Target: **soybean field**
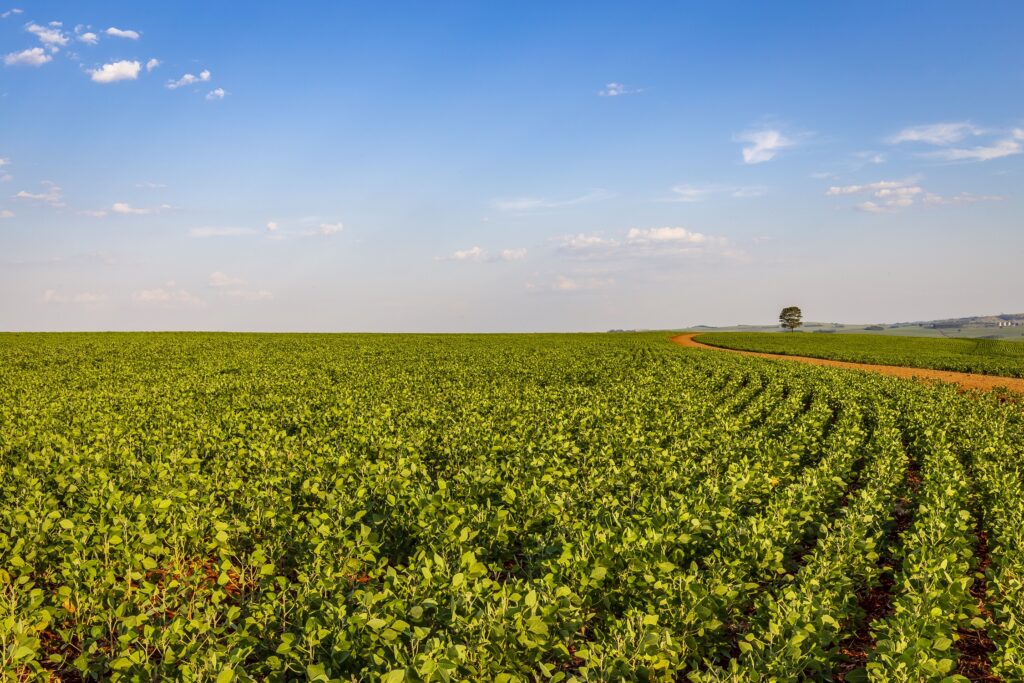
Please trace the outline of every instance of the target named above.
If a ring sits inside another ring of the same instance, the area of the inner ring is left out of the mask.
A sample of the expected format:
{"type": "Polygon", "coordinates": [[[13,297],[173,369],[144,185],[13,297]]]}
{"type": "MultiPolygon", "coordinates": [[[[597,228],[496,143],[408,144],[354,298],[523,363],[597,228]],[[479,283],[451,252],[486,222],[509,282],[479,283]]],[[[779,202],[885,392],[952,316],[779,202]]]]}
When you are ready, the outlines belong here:
{"type": "Polygon", "coordinates": [[[844,361],[902,366],[1013,377],[1024,377],[1024,342],[977,338],[946,339],[927,337],[883,336],[864,334],[774,333],[747,333],[725,332],[698,335],[697,341],[710,345],[739,350],[812,357],[844,361]]]}
{"type": "Polygon", "coordinates": [[[961,393],[952,387],[679,347],[664,333],[572,335],[274,335],[270,334],[0,334],[0,667],[14,680],[365,681],[905,681],[1024,680],[1024,412],[1020,403],[999,394],[961,393]]]}

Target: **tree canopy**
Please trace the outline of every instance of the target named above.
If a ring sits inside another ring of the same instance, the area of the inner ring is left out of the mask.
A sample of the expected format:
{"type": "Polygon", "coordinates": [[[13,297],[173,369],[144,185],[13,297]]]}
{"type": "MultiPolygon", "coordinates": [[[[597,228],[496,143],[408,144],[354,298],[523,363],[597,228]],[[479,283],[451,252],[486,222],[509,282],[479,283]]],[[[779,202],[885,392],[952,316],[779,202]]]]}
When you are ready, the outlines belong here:
{"type": "Polygon", "coordinates": [[[784,307],[779,316],[779,321],[782,327],[791,331],[802,325],[802,312],[800,308],[795,306],[784,307]]]}

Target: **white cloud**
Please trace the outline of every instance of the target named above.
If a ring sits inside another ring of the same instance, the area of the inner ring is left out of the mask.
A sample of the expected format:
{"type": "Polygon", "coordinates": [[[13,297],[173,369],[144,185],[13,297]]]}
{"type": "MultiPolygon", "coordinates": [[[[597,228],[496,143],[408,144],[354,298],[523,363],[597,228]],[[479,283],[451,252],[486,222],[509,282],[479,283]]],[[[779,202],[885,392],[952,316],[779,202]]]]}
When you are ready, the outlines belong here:
{"type": "Polygon", "coordinates": [[[96,210],[87,210],[79,211],[80,214],[99,218],[107,216],[111,214],[137,216],[155,214],[173,208],[168,204],[162,204],[156,207],[136,207],[124,202],[115,202],[108,211],[104,209],[96,210]]]}
{"type": "Polygon", "coordinates": [[[572,251],[579,251],[597,248],[613,247],[619,244],[617,240],[605,238],[597,235],[590,235],[579,233],[579,234],[567,236],[556,240],[565,249],[572,251]]]}
{"type": "Polygon", "coordinates": [[[990,145],[978,146],[967,148],[950,148],[928,153],[924,156],[949,161],[986,161],[1019,154],[1023,151],[1021,143],[1014,137],[997,141],[990,145]]]}
{"type": "Polygon", "coordinates": [[[23,9],[17,8],[13,8],[0,14],[0,19],[5,19],[13,15],[18,15],[23,13],[23,9]]]}
{"type": "Polygon", "coordinates": [[[279,229],[279,224],[274,221],[267,221],[266,227],[268,231],[273,232],[279,229]]]}
{"type": "Polygon", "coordinates": [[[967,147],[951,147],[956,143],[960,142],[969,137],[992,135],[996,132],[981,128],[967,122],[940,123],[908,128],[889,138],[891,144],[910,142],[918,142],[941,147],[942,149],[921,154],[922,157],[948,161],[987,161],[1014,155],[1024,152],[1021,142],[1024,136],[1019,129],[1015,129],[1006,136],[995,139],[990,139],[989,143],[967,147]]]}
{"type": "Polygon", "coordinates": [[[80,41],[90,45],[94,45],[99,42],[99,38],[96,33],[92,32],[85,32],[78,35],[77,39],[80,41]]]}
{"type": "Polygon", "coordinates": [[[523,248],[518,248],[514,249],[503,249],[500,254],[501,261],[517,261],[524,260],[527,256],[527,249],[523,248]]]}
{"type": "Polygon", "coordinates": [[[942,205],[955,205],[970,204],[987,201],[998,201],[1006,198],[1000,196],[986,195],[977,195],[970,193],[962,193],[949,197],[945,197],[924,190],[914,178],[905,180],[885,181],[856,185],[830,187],[825,195],[833,197],[869,194],[874,198],[858,204],[853,208],[870,213],[884,213],[920,204],[935,206],[942,205]]]}
{"type": "Polygon", "coordinates": [[[208,282],[211,287],[233,287],[247,284],[242,279],[230,276],[220,271],[216,271],[210,274],[208,282]]]}
{"type": "Polygon", "coordinates": [[[139,188],[152,189],[160,189],[168,187],[163,183],[159,183],[148,181],[143,181],[145,182],[136,183],[135,187],[139,188]]]}
{"type": "Polygon", "coordinates": [[[217,289],[223,298],[240,301],[264,301],[273,299],[272,293],[266,289],[254,290],[243,288],[247,283],[243,279],[231,276],[217,270],[209,276],[208,282],[209,286],[217,289]]]}
{"type": "Polygon", "coordinates": [[[180,79],[168,81],[166,87],[170,89],[174,89],[198,83],[210,81],[211,73],[209,70],[202,70],[198,76],[188,73],[184,74],[180,79]]]}
{"type": "Polygon", "coordinates": [[[704,257],[738,259],[745,257],[734,249],[727,238],[702,233],[676,226],[674,227],[630,228],[622,238],[613,238],[596,235],[580,234],[567,236],[555,240],[559,252],[573,259],[593,260],[645,259],[663,257],[704,257]]]}
{"type": "Polygon", "coordinates": [[[7,219],[15,217],[15,213],[10,210],[4,209],[0,211],[0,219],[7,219]]]}
{"type": "Polygon", "coordinates": [[[734,198],[756,198],[765,196],[768,191],[765,187],[759,186],[751,186],[747,187],[743,187],[733,188],[730,195],[734,198]]]}
{"type": "Polygon", "coordinates": [[[46,289],[41,300],[45,303],[58,304],[93,304],[105,301],[109,298],[104,295],[87,292],[78,293],[70,296],[62,294],[56,290],[52,289],[46,289]]]}
{"type": "Polygon", "coordinates": [[[104,294],[94,294],[91,292],[82,292],[68,296],[51,289],[43,292],[43,303],[77,303],[82,304],[99,303],[108,299],[104,294]]]}
{"type": "Polygon", "coordinates": [[[706,185],[702,186],[687,184],[681,184],[671,188],[672,195],[663,201],[686,203],[694,203],[710,199],[716,195],[723,195],[727,194],[733,198],[752,198],[764,196],[766,192],[765,187],[753,186],[747,186],[741,187],[725,185],[706,185]]]}
{"type": "Polygon", "coordinates": [[[207,302],[170,282],[161,287],[139,290],[133,293],[131,298],[135,303],[146,306],[152,306],[164,308],[204,308],[207,302]]]}
{"type": "Polygon", "coordinates": [[[1006,196],[990,195],[979,195],[963,192],[956,195],[945,197],[931,193],[927,193],[921,202],[927,205],[959,205],[993,201],[1002,201],[1006,199],[1006,196]]]}
{"type": "Polygon", "coordinates": [[[888,139],[889,144],[898,144],[908,142],[920,142],[935,145],[948,145],[959,141],[968,136],[982,135],[983,130],[967,122],[946,122],[905,128],[888,139]]]}
{"type": "Polygon", "coordinates": [[[611,82],[612,83],[607,83],[605,87],[597,93],[599,96],[606,97],[614,97],[633,94],[637,94],[644,91],[643,89],[631,88],[621,83],[611,82]]]}
{"type": "Polygon", "coordinates": [[[474,262],[478,263],[511,262],[524,260],[527,256],[528,252],[526,248],[509,248],[500,250],[497,255],[492,255],[485,249],[479,246],[475,246],[462,250],[458,250],[447,256],[443,257],[438,257],[434,260],[443,261],[474,262]]]}
{"type": "Polygon", "coordinates": [[[834,186],[830,187],[826,193],[826,196],[839,196],[882,191],[897,188],[906,187],[913,184],[914,180],[900,180],[898,181],[882,181],[860,185],[834,186]]]}
{"type": "Polygon", "coordinates": [[[706,187],[701,187],[685,184],[675,186],[671,188],[672,196],[671,201],[690,203],[702,201],[707,198],[714,191],[710,188],[706,187]]]}
{"type": "Polygon", "coordinates": [[[872,151],[863,151],[854,154],[854,157],[864,164],[869,164],[878,165],[886,163],[886,155],[872,151]]]}
{"type": "Polygon", "coordinates": [[[565,200],[555,200],[527,197],[493,200],[492,205],[496,210],[522,212],[541,209],[549,209],[562,208],[606,200],[614,196],[610,191],[598,189],[581,196],[565,200]]]}
{"type": "Polygon", "coordinates": [[[701,245],[709,243],[714,239],[702,233],[693,232],[681,227],[663,227],[659,228],[641,229],[636,228],[630,229],[627,234],[627,242],[635,244],[664,243],[689,244],[696,244],[701,245]]]}
{"type": "Polygon", "coordinates": [[[99,83],[111,83],[126,80],[136,80],[142,67],[138,61],[123,60],[116,62],[104,65],[99,69],[90,71],[92,81],[99,83]]]}
{"type": "Polygon", "coordinates": [[[206,94],[205,99],[209,101],[213,101],[220,100],[224,99],[227,93],[223,88],[217,88],[210,91],[206,94]]]}
{"type": "Polygon", "coordinates": [[[200,238],[227,237],[239,237],[254,234],[255,231],[249,228],[233,227],[197,227],[189,230],[189,235],[193,237],[200,238]]]}
{"type": "Polygon", "coordinates": [[[111,212],[123,215],[146,215],[154,213],[155,209],[145,208],[137,208],[122,202],[115,202],[111,208],[111,212]]]}
{"type": "Polygon", "coordinates": [[[854,206],[858,210],[871,213],[881,213],[911,206],[924,192],[923,188],[917,185],[915,178],[906,180],[880,181],[871,183],[842,186],[832,186],[825,192],[826,196],[834,197],[864,194],[869,194],[879,201],[866,201],[854,206]]]}
{"type": "Polygon", "coordinates": [[[440,260],[472,262],[479,262],[484,261],[487,257],[487,252],[479,246],[474,246],[470,248],[462,250],[457,250],[447,257],[440,260]]]}
{"type": "Polygon", "coordinates": [[[147,61],[146,66],[146,71],[151,72],[155,69],[161,65],[161,60],[154,58],[152,58],[147,61]]]}
{"type": "Polygon", "coordinates": [[[44,181],[40,183],[48,188],[42,193],[30,193],[23,190],[18,192],[14,198],[25,200],[42,202],[47,203],[54,207],[61,207],[65,206],[62,195],[62,189],[51,181],[44,181]]]}
{"type": "Polygon", "coordinates": [[[55,52],[60,47],[66,46],[69,40],[67,36],[57,28],[52,26],[48,27],[33,23],[26,25],[26,31],[35,35],[44,46],[55,52]]]}
{"type": "Polygon", "coordinates": [[[40,66],[49,62],[52,60],[52,56],[46,54],[43,48],[37,47],[28,49],[18,53],[10,53],[4,56],[4,61],[5,65],[10,66],[16,65],[33,66],[40,66]]]}
{"type": "Polygon", "coordinates": [[[323,236],[329,236],[337,234],[343,231],[344,227],[343,223],[339,222],[334,223],[321,223],[318,228],[313,234],[317,234],[323,236]]]}
{"type": "Polygon", "coordinates": [[[778,129],[759,129],[746,131],[735,136],[734,141],[739,142],[751,143],[742,149],[744,164],[756,164],[770,161],[782,150],[796,145],[796,141],[785,136],[778,129]]]}
{"type": "Polygon", "coordinates": [[[137,31],[131,30],[123,30],[115,27],[111,27],[105,30],[106,35],[113,37],[125,38],[132,40],[139,40],[140,35],[137,31]]]}

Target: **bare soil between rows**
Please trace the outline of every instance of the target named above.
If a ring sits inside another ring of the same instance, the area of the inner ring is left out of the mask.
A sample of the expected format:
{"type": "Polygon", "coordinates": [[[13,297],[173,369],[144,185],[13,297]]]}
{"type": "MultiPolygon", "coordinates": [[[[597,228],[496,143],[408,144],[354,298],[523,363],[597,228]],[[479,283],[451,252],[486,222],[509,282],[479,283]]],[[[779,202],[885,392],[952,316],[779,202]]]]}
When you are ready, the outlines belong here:
{"type": "Polygon", "coordinates": [[[902,378],[939,381],[957,384],[964,388],[987,391],[998,389],[1005,389],[1024,394],[1024,379],[920,368],[851,362],[800,356],[737,350],[709,345],[695,340],[696,333],[687,333],[673,337],[672,342],[685,347],[726,352],[777,360],[785,360],[816,365],[871,372],[902,378]]]}

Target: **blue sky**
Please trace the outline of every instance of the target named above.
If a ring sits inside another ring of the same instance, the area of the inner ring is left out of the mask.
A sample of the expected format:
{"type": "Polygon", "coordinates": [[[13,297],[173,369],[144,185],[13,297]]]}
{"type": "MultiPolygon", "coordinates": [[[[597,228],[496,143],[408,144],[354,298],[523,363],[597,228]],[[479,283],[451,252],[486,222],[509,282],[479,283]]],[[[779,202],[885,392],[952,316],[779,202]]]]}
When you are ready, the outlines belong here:
{"type": "Polygon", "coordinates": [[[177,329],[367,331],[546,331],[771,322],[783,305],[801,305],[809,319],[870,322],[1023,311],[1024,48],[1020,45],[1021,3],[566,3],[466,2],[424,3],[207,3],[31,2],[0,8],[0,330],[177,329]]]}

